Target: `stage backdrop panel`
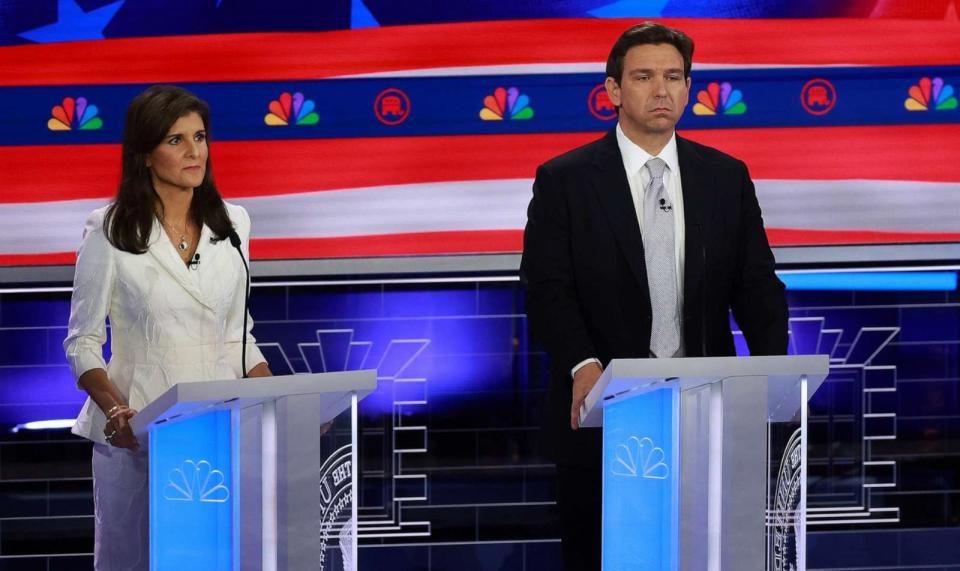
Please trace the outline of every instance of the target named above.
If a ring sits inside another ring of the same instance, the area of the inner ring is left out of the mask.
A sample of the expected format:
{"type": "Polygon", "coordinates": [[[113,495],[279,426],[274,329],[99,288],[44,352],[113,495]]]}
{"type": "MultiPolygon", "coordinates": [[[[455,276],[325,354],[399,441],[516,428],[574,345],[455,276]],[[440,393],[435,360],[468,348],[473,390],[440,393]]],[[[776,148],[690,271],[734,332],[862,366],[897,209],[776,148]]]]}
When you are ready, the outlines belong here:
{"type": "Polygon", "coordinates": [[[190,88],[210,103],[212,152],[217,184],[226,198],[247,207],[253,219],[252,258],[258,260],[518,253],[535,167],[555,155],[595,139],[614,125],[617,114],[602,88],[606,55],[617,34],[638,21],[654,18],[688,31],[697,43],[689,106],[679,128],[683,135],[732,153],[750,165],[773,246],[960,243],[960,166],[955,145],[960,136],[960,36],[955,2],[858,1],[797,3],[786,0],[741,2],[462,2],[401,6],[387,1],[287,2],[284,10],[219,0],[184,4],[176,0],[45,0],[0,4],[0,108],[6,109],[0,122],[0,266],[72,264],[87,213],[111,199],[119,178],[119,144],[127,102],[150,83],[175,83],[190,88]]]}
{"type": "MultiPolygon", "coordinates": [[[[360,470],[361,570],[530,571],[560,568],[554,466],[542,451],[539,429],[548,380],[547,360],[539,347],[530,344],[521,286],[515,279],[498,282],[467,280],[457,283],[415,284],[260,284],[252,289],[254,333],[275,374],[377,368],[379,389],[361,402],[360,470]]],[[[821,570],[878,569],[954,569],[960,566],[960,448],[957,436],[960,432],[960,307],[956,272],[938,284],[889,272],[858,280],[835,273],[816,284],[809,274],[789,293],[791,354],[831,354],[831,375],[810,403],[808,568],[821,570]]],[[[0,569],[89,569],[68,555],[91,553],[93,536],[89,443],[61,431],[36,431],[17,424],[75,416],[82,403],[61,352],[68,292],[40,292],[0,293],[0,533],[0,569]]],[[[313,468],[318,500],[324,498],[322,472],[313,468]]],[[[303,525],[303,531],[321,539],[322,527],[303,525]]]]}

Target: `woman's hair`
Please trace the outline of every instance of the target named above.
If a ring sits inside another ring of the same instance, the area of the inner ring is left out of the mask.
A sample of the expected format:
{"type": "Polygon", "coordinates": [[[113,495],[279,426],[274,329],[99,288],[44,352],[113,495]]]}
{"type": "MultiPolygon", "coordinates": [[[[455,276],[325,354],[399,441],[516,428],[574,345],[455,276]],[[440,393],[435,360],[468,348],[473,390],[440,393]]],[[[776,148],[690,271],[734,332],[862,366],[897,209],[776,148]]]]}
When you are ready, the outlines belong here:
{"type": "MultiPolygon", "coordinates": [[[[190,91],[174,86],[158,85],[149,88],[135,97],[128,107],[123,135],[121,177],[116,197],[108,209],[104,221],[104,231],[112,245],[123,251],[138,254],[146,252],[160,198],[153,187],[150,170],[146,165],[147,156],[163,141],[173,124],[180,118],[194,112],[199,115],[209,136],[209,106],[190,91]]],[[[234,229],[222,198],[214,185],[211,157],[208,150],[204,179],[194,191],[188,215],[199,229],[204,224],[210,227],[217,240],[226,239],[234,229]]]]}

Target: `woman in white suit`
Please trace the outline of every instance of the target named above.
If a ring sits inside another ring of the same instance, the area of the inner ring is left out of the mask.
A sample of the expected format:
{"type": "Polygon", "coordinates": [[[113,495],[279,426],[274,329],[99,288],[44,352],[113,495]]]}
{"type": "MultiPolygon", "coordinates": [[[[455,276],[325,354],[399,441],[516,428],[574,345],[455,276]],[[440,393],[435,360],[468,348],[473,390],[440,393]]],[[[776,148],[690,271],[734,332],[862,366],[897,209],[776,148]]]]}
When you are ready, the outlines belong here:
{"type": "Polygon", "coordinates": [[[235,231],[240,237],[244,256],[248,256],[249,218],[244,208],[225,203],[214,186],[207,137],[209,116],[208,105],[188,91],[170,86],[153,86],[134,98],[128,109],[123,137],[121,182],[114,202],[90,215],[77,259],[68,335],[63,346],[79,387],[89,394],[72,431],[93,441],[93,471],[95,510],[95,568],[102,571],[149,569],[147,455],[127,424],[131,417],[175,383],[244,377],[241,354],[243,335],[247,335],[246,376],[267,376],[271,373],[248,328],[243,331],[246,276],[240,255],[227,238],[235,231]],[[103,354],[108,316],[111,330],[111,361],[106,365],[103,354]]]}

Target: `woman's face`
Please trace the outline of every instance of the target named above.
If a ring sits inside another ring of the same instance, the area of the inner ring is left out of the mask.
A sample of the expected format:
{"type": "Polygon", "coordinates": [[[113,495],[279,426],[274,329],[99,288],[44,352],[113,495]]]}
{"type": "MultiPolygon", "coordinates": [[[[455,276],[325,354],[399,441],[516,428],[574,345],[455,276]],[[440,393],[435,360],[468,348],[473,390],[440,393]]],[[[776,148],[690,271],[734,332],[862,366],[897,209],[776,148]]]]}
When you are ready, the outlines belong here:
{"type": "Polygon", "coordinates": [[[150,170],[154,188],[159,192],[165,190],[175,190],[188,191],[200,186],[204,178],[208,153],[205,128],[201,117],[195,112],[191,112],[179,118],[171,127],[161,143],[147,155],[146,165],[150,170]]]}

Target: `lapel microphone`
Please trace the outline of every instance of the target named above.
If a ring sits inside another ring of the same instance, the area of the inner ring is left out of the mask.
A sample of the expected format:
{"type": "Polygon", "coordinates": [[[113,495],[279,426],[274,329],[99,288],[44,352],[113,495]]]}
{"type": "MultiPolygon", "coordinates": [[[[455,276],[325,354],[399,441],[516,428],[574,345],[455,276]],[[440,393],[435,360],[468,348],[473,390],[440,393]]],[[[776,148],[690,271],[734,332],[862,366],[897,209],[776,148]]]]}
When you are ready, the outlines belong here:
{"type": "Polygon", "coordinates": [[[244,283],[245,287],[242,338],[242,354],[241,358],[242,366],[242,378],[248,378],[246,363],[247,329],[249,300],[250,282],[249,267],[241,249],[241,240],[235,230],[231,230],[228,237],[232,246],[237,250],[245,269],[246,278],[244,283]]]}
{"type": "Polygon", "coordinates": [[[672,210],[672,205],[668,204],[667,203],[665,198],[660,198],[659,201],[659,206],[660,210],[664,212],[668,212],[672,210]]]}
{"type": "Polygon", "coordinates": [[[200,254],[196,253],[193,259],[188,263],[188,267],[192,270],[197,270],[199,266],[200,262],[200,254]]]}

